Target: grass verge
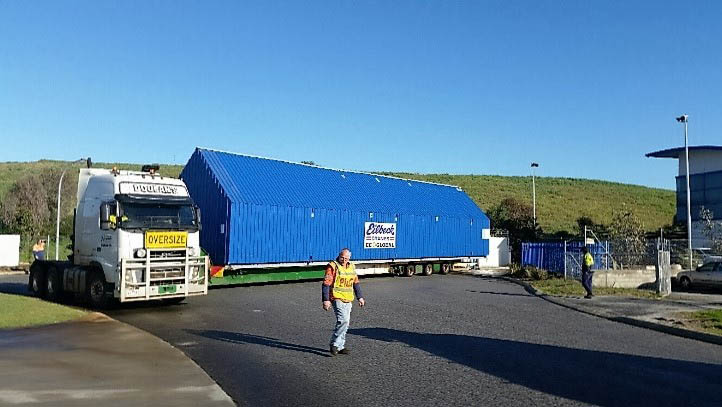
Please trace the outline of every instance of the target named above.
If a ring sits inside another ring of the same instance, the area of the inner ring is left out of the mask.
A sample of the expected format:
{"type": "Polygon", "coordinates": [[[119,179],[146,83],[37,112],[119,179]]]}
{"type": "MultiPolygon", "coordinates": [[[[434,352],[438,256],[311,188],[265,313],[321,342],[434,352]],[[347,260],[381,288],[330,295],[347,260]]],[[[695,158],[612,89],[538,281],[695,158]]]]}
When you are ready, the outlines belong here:
{"type": "Polygon", "coordinates": [[[78,309],[44,301],[36,298],[0,293],[0,329],[10,329],[41,325],[51,324],[76,319],[86,314],[86,312],[78,309]]]}
{"type": "Polygon", "coordinates": [[[688,319],[690,324],[702,331],[718,335],[722,335],[722,309],[717,309],[713,310],[708,310],[688,313],[683,316],[688,319]]]}
{"type": "MultiPolygon", "coordinates": [[[[576,280],[555,278],[551,279],[530,281],[530,284],[535,288],[549,295],[558,296],[584,296],[586,293],[580,282],[576,280]]],[[[609,295],[658,299],[662,298],[654,292],[649,290],[626,288],[594,287],[594,295],[609,295]]]]}

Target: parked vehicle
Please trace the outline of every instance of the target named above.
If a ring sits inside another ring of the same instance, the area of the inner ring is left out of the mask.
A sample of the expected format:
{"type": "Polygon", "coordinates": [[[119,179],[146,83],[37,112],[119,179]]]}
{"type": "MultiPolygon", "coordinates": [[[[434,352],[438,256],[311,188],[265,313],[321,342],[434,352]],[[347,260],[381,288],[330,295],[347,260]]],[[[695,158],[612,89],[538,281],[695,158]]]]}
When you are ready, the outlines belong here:
{"type": "Polygon", "coordinates": [[[695,271],[683,271],[678,273],[676,278],[679,285],[682,289],[687,290],[693,287],[699,287],[704,286],[709,287],[722,288],[722,261],[710,261],[698,267],[695,271]]]}
{"type": "Polygon", "coordinates": [[[30,268],[28,288],[38,296],[50,300],[57,300],[66,293],[83,298],[93,307],[102,308],[114,299],[123,302],[157,300],[181,301],[188,296],[207,294],[209,261],[207,256],[202,256],[199,242],[200,212],[194,205],[183,182],[177,179],[160,176],[157,166],[145,166],[141,172],[100,169],[81,169],[78,182],[77,203],[74,215],[74,233],[72,237],[72,254],[68,261],[35,261],[30,268]]]}
{"type": "Polygon", "coordinates": [[[489,253],[489,219],[460,187],[374,174],[325,168],[317,166],[197,148],[180,174],[194,201],[203,211],[205,229],[201,236],[201,245],[209,254],[213,263],[211,285],[321,278],[326,264],[337,256],[340,249],[346,247],[351,250],[358,274],[396,274],[410,276],[417,274],[448,273],[454,263],[485,256],[489,253]]]}

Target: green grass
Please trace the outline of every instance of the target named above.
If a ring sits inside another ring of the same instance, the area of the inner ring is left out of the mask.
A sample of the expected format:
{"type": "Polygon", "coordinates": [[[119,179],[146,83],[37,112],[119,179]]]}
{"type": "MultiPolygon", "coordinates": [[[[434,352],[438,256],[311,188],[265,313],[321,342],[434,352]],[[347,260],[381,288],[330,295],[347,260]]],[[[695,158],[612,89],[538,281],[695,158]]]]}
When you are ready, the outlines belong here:
{"type": "MultiPolygon", "coordinates": [[[[586,293],[579,281],[575,280],[554,278],[554,279],[532,281],[531,285],[537,289],[549,295],[556,296],[576,296],[574,297],[584,296],[586,293]]],[[[608,295],[657,299],[661,298],[655,292],[641,289],[600,287],[594,287],[594,295],[608,295]]]]}
{"type": "Polygon", "coordinates": [[[717,309],[713,310],[707,310],[686,314],[685,316],[691,320],[705,332],[722,335],[722,309],[717,309]]]}
{"type": "MultiPolygon", "coordinates": [[[[671,223],[675,212],[675,191],[603,181],[570,178],[536,177],[537,197],[537,214],[538,222],[546,233],[564,231],[577,233],[576,219],[583,216],[589,217],[596,223],[609,224],[615,211],[630,208],[642,221],[646,231],[655,231],[663,226],[671,223]]],[[[531,204],[531,177],[515,177],[488,175],[466,175],[390,173],[378,172],[383,174],[419,180],[460,186],[482,210],[487,211],[496,206],[505,198],[513,198],[531,204]]],[[[11,186],[24,174],[56,168],[82,168],[84,164],[59,161],[42,160],[34,162],[12,162],[0,163],[0,201],[11,186]]],[[[93,163],[96,168],[113,168],[139,170],[142,164],[114,163],[93,163]]],[[[161,174],[176,178],[182,170],[182,165],[161,165],[161,174]]]]}
{"type": "Polygon", "coordinates": [[[76,319],[83,316],[87,313],[81,310],[57,304],[44,301],[36,298],[0,293],[0,329],[10,329],[41,325],[51,324],[76,319]]]}

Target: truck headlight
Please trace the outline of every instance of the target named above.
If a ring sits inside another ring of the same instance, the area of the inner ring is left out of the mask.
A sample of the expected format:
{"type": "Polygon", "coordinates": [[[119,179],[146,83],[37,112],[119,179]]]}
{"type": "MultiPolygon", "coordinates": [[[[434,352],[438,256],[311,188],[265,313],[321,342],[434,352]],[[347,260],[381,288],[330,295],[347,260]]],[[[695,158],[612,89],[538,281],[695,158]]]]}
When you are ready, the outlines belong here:
{"type": "Polygon", "coordinates": [[[144,248],[140,248],[135,251],[135,255],[137,258],[141,258],[146,256],[147,253],[145,249],[144,248]]]}
{"type": "Polygon", "coordinates": [[[198,256],[200,251],[199,248],[195,247],[191,247],[187,249],[190,256],[198,256]]]}

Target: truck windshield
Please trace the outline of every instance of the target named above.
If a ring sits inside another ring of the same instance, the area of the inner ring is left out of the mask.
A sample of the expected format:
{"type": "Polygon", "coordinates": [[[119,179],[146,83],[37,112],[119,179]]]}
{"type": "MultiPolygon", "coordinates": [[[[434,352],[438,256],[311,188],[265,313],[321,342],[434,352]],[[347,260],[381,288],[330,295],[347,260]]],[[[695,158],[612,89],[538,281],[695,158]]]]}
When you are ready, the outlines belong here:
{"type": "Polygon", "coordinates": [[[127,203],[122,203],[120,220],[122,228],[130,229],[139,228],[144,229],[153,228],[193,230],[197,229],[197,222],[194,209],[189,205],[184,205],[161,203],[127,203]]]}

